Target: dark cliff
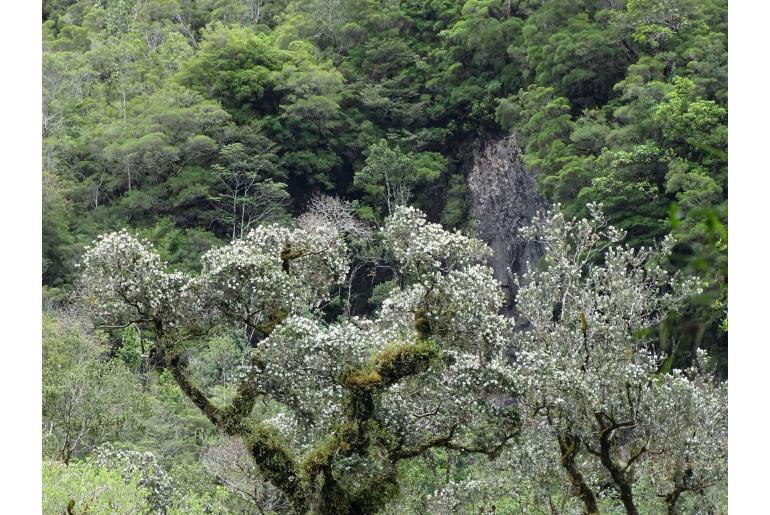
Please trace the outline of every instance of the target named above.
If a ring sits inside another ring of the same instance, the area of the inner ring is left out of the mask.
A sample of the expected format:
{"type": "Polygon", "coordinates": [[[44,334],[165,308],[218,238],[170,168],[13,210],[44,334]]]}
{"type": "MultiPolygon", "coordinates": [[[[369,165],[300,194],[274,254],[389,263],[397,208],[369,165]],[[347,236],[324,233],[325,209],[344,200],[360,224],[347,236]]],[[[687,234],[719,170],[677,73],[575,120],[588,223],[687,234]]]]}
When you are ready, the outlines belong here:
{"type": "Polygon", "coordinates": [[[527,262],[534,263],[542,254],[542,250],[535,243],[524,241],[519,235],[519,230],[528,225],[536,212],[546,208],[546,203],[538,192],[535,178],[525,170],[520,148],[515,134],[503,138],[487,140],[479,143],[474,151],[468,182],[472,200],[472,215],[477,222],[476,229],[477,236],[487,243],[493,249],[493,256],[489,259],[496,278],[502,284],[507,296],[506,311],[515,315],[514,304],[516,289],[513,279],[517,275],[520,279],[526,271],[527,262]]]}

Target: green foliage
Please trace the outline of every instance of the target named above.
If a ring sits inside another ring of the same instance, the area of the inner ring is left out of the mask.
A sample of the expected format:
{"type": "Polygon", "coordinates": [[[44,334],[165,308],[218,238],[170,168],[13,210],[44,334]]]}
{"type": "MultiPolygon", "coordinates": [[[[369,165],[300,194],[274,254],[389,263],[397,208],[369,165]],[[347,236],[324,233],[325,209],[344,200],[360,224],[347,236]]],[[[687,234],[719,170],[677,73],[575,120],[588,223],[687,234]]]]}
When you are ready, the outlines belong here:
{"type": "Polygon", "coordinates": [[[368,302],[373,309],[379,309],[384,301],[392,290],[397,287],[396,281],[390,280],[376,284],[373,289],[372,293],[368,299],[368,302]]]}
{"type": "Polygon", "coordinates": [[[141,390],[136,378],[120,360],[104,360],[102,353],[106,350],[102,342],[103,336],[89,332],[80,321],[60,315],[46,314],[43,321],[43,397],[42,402],[44,455],[67,462],[74,458],[81,457],[93,447],[114,438],[131,438],[142,433],[149,409],[148,400],[141,390]]]}
{"type": "Polygon", "coordinates": [[[705,205],[715,205],[722,197],[722,188],[702,167],[686,161],[680,158],[676,158],[668,163],[668,170],[666,176],[666,193],[675,195],[677,202],[683,207],[687,209],[705,205]]]}
{"type": "Polygon", "coordinates": [[[97,467],[88,461],[72,463],[68,465],[51,461],[43,461],[43,513],[70,513],[77,514],[92,513],[96,514],[131,513],[145,513],[148,508],[147,499],[147,491],[138,485],[138,477],[130,478],[128,483],[116,472],[97,467]]]}
{"type": "Polygon", "coordinates": [[[188,368],[201,385],[205,387],[211,387],[218,386],[225,387],[232,384],[239,371],[239,367],[246,363],[250,349],[244,349],[243,337],[239,338],[235,335],[224,335],[214,337],[208,340],[205,347],[195,354],[190,363],[188,368]]]}
{"type": "Polygon", "coordinates": [[[193,491],[179,498],[176,503],[169,507],[165,512],[169,515],[208,515],[214,513],[224,515],[231,513],[240,513],[238,506],[229,493],[221,486],[216,486],[211,493],[200,493],[193,491]]]}
{"type": "Polygon", "coordinates": [[[279,165],[283,174],[297,176],[300,184],[332,189],[335,185],[337,172],[341,164],[339,155],[344,153],[342,144],[357,136],[348,133],[352,128],[341,106],[343,77],[326,62],[315,59],[311,45],[301,41],[291,41],[284,45],[280,39],[269,34],[258,34],[245,27],[215,25],[203,33],[203,40],[195,57],[184,65],[178,77],[179,81],[208,96],[219,100],[239,124],[256,123],[267,137],[280,145],[279,165]]]}
{"type": "Polygon", "coordinates": [[[116,358],[120,359],[130,370],[137,371],[141,365],[142,357],[142,348],[143,344],[138,329],[132,326],[123,329],[120,333],[121,344],[119,349],[116,354],[116,358]]]}
{"type": "Polygon", "coordinates": [[[239,115],[246,115],[252,108],[255,114],[277,112],[276,100],[278,84],[276,73],[288,56],[285,51],[276,51],[268,35],[257,34],[248,28],[218,24],[204,32],[203,39],[194,58],[184,64],[179,76],[180,81],[209,97],[217,98],[226,109],[235,111],[239,115]]]}
{"type": "Polygon", "coordinates": [[[664,138],[673,145],[687,144],[695,150],[705,152],[709,155],[726,161],[726,154],[727,128],[723,123],[726,117],[726,109],[712,100],[706,100],[695,96],[695,84],[688,78],[676,77],[673,81],[674,88],[667,96],[666,101],[658,105],[654,115],[654,120],[661,126],[664,138]]]}
{"type": "Polygon", "coordinates": [[[153,373],[148,378],[148,389],[152,397],[150,418],[144,436],[135,439],[135,447],[156,453],[162,462],[169,459],[173,464],[188,463],[195,463],[207,438],[213,437],[215,432],[208,420],[186,397],[174,380],[169,371],[165,370],[159,373],[153,373]]]}
{"type": "Polygon", "coordinates": [[[416,188],[431,183],[440,177],[446,166],[446,160],[439,154],[430,152],[412,153],[405,154],[399,147],[391,147],[387,140],[383,139],[369,147],[364,167],[354,175],[354,184],[366,192],[365,200],[379,209],[382,214],[390,214],[393,207],[397,205],[406,205],[416,188]]]}
{"type": "Polygon", "coordinates": [[[68,274],[70,265],[68,262],[71,257],[73,238],[70,229],[72,223],[73,207],[60,180],[52,172],[44,172],[43,176],[42,205],[43,215],[42,238],[43,282],[52,286],[56,286],[69,279],[68,274]]]}
{"type": "Polygon", "coordinates": [[[532,85],[526,90],[522,90],[514,97],[500,101],[497,108],[497,120],[506,129],[514,128],[526,140],[525,153],[525,164],[531,169],[541,169],[545,175],[552,175],[570,158],[573,151],[569,138],[573,124],[570,114],[570,104],[566,98],[556,96],[553,88],[532,85]]]}
{"type": "MultiPolygon", "coordinates": [[[[194,483],[176,481],[180,489],[173,497],[168,499],[168,505],[153,509],[147,499],[152,499],[153,482],[145,482],[142,486],[142,472],[138,469],[131,473],[126,473],[127,469],[97,466],[92,459],[66,464],[53,461],[43,461],[43,499],[42,512],[48,514],[61,513],[110,515],[115,514],[144,513],[191,514],[196,515],[238,513],[238,502],[223,487],[210,484],[201,485],[199,481],[194,483]]],[[[197,467],[195,473],[199,475],[205,472],[197,467]]],[[[182,470],[185,466],[179,465],[180,474],[186,474],[182,470]]]]}
{"type": "Polygon", "coordinates": [[[523,32],[525,41],[528,64],[536,84],[554,88],[558,95],[566,97],[575,108],[582,108],[602,105],[609,99],[613,86],[622,76],[627,65],[631,63],[631,53],[618,42],[617,28],[611,23],[612,18],[607,10],[598,10],[598,4],[584,1],[560,0],[550,2],[527,19],[523,32]]]}
{"type": "Polygon", "coordinates": [[[256,135],[250,143],[256,147],[250,151],[240,142],[223,146],[219,152],[219,161],[212,166],[212,172],[219,181],[217,192],[208,198],[213,201],[220,211],[217,222],[231,229],[231,238],[243,237],[250,229],[260,223],[270,223],[280,220],[285,214],[284,208],[289,199],[285,183],[275,182],[269,176],[275,169],[275,145],[266,138],[256,135]]]}
{"type": "Polygon", "coordinates": [[[160,219],[152,226],[140,231],[141,235],[155,242],[156,248],[162,257],[178,269],[184,271],[193,271],[199,264],[200,256],[211,248],[222,244],[221,240],[207,230],[193,227],[184,229],[177,226],[171,218],[165,217],[160,219]]]}

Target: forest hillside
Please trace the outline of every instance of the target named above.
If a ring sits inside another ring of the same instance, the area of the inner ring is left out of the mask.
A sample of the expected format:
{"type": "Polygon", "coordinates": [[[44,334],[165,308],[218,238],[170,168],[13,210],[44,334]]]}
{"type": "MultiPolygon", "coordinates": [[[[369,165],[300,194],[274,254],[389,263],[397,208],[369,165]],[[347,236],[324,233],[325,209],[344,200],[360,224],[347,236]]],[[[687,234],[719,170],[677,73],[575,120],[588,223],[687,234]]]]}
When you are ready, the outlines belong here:
{"type": "Polygon", "coordinates": [[[727,291],[727,1],[718,0],[43,0],[43,227],[43,500],[45,513],[726,513],[727,291]]]}

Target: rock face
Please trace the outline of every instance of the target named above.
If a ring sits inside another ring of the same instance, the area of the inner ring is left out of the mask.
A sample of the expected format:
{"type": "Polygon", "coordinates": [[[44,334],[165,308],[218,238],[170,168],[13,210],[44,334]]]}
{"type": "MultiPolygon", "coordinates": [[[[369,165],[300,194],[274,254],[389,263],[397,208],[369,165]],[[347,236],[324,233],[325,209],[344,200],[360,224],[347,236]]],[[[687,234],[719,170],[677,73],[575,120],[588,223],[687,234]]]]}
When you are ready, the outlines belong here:
{"type": "Polygon", "coordinates": [[[514,302],[517,288],[512,280],[514,276],[522,276],[526,271],[526,262],[535,263],[542,255],[542,249],[536,244],[519,238],[519,229],[528,225],[535,213],[546,208],[546,203],[538,193],[535,178],[525,171],[521,150],[514,134],[502,138],[483,142],[475,149],[468,179],[472,200],[472,214],[477,223],[476,232],[478,237],[487,243],[494,251],[489,263],[493,269],[496,279],[502,284],[507,296],[507,313],[515,315],[514,302]]]}

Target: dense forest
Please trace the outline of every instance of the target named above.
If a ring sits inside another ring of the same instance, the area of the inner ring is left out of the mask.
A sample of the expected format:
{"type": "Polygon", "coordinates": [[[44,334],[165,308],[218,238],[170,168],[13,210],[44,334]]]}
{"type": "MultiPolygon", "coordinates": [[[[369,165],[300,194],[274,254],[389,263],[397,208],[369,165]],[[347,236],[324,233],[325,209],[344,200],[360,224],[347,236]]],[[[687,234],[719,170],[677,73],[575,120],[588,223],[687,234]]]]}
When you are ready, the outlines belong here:
{"type": "Polygon", "coordinates": [[[726,513],[727,246],[727,2],[718,0],[43,0],[43,509],[52,513],[726,513]],[[489,226],[520,256],[498,266],[499,246],[489,226]]]}

